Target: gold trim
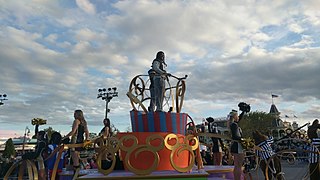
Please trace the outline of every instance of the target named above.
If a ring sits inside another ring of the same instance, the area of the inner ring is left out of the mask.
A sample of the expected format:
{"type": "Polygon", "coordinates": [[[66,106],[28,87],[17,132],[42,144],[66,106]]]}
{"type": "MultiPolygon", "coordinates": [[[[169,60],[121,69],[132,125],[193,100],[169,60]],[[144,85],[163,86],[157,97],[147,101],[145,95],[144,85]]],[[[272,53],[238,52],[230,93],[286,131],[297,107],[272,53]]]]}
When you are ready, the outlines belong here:
{"type": "Polygon", "coordinates": [[[176,150],[179,146],[179,139],[177,135],[172,133],[171,133],[167,135],[166,136],[164,140],[165,142],[165,147],[170,150],[176,150]],[[173,146],[168,143],[168,140],[172,140],[170,139],[175,139],[176,141],[176,142],[173,146]]]}
{"type": "Polygon", "coordinates": [[[4,180],[7,180],[9,176],[16,167],[18,167],[18,165],[22,163],[22,160],[21,160],[19,161],[18,161],[11,166],[8,170],[4,177],[4,180]]]}
{"type": "Polygon", "coordinates": [[[177,82],[176,91],[176,110],[177,108],[176,112],[179,113],[180,113],[183,105],[184,96],[186,87],[185,82],[184,80],[180,80],[177,82]],[[180,97],[180,102],[179,100],[180,97]]]}
{"type": "MultiPolygon", "coordinates": [[[[64,149],[64,145],[63,145],[59,147],[57,147],[59,152],[58,151],[58,155],[55,162],[52,174],[51,179],[55,179],[56,177],[56,175],[59,163],[64,149]]],[[[55,149],[53,152],[55,156],[56,154],[55,149]]]]}
{"type": "Polygon", "coordinates": [[[163,149],[164,145],[163,144],[163,137],[157,134],[153,134],[153,135],[147,137],[146,140],[146,144],[144,145],[138,145],[138,140],[135,136],[131,135],[127,135],[120,138],[120,149],[127,152],[124,162],[129,171],[130,171],[137,175],[147,175],[152,173],[158,167],[160,159],[158,152],[159,150],[163,149]],[[153,154],[154,158],[153,164],[147,169],[138,169],[132,166],[131,161],[130,163],[130,158],[133,152],[135,152],[134,155],[135,159],[138,155],[138,154],[145,151],[149,151],[153,154]],[[123,142],[129,140],[133,140],[133,144],[129,147],[124,146],[123,142]],[[152,141],[157,139],[161,140],[160,141],[160,145],[156,146],[156,147],[151,144],[152,141]]]}
{"type": "Polygon", "coordinates": [[[102,146],[99,150],[98,157],[97,156],[97,161],[98,171],[106,175],[110,174],[114,169],[116,161],[115,154],[119,149],[119,144],[120,144],[119,140],[115,137],[110,137],[106,139],[108,140],[107,141],[106,145],[102,146]],[[111,154],[111,157],[112,163],[109,169],[102,169],[102,166],[101,161],[103,156],[107,156],[108,155],[111,154]]]}
{"type": "Polygon", "coordinates": [[[10,175],[13,171],[15,168],[19,167],[18,179],[21,180],[23,179],[24,171],[26,165],[29,179],[39,180],[38,179],[38,171],[34,163],[30,160],[21,160],[15,163],[9,168],[4,177],[4,180],[8,180],[8,179],[10,175]]]}
{"type": "Polygon", "coordinates": [[[144,80],[138,75],[139,76],[134,77],[130,83],[129,87],[129,91],[127,93],[128,98],[129,96],[130,102],[134,110],[137,111],[135,104],[139,104],[144,111],[145,112],[147,112],[147,110],[143,104],[142,103],[143,99],[144,101],[144,92],[146,89],[144,80]],[[136,82],[139,80],[140,80],[140,82],[136,82]],[[140,98],[140,99],[138,98],[139,96],[140,98]]]}
{"type": "Polygon", "coordinates": [[[166,136],[164,140],[165,141],[165,145],[167,149],[171,150],[170,159],[170,163],[173,168],[179,172],[187,172],[191,170],[193,166],[195,161],[195,157],[193,151],[197,149],[199,147],[199,143],[197,138],[192,135],[189,135],[185,137],[183,143],[180,143],[179,138],[176,134],[172,134],[172,133],[166,136]],[[186,167],[179,167],[174,161],[174,155],[179,156],[180,153],[184,151],[189,151],[189,165],[186,167]],[[168,143],[169,139],[170,140],[175,138],[176,142],[173,146],[168,143]],[[192,144],[191,146],[189,145],[192,144]]]}
{"type": "Polygon", "coordinates": [[[211,173],[222,173],[233,172],[233,168],[227,168],[229,169],[225,169],[213,170],[215,169],[211,170],[205,170],[206,172],[211,173]]]}
{"type": "Polygon", "coordinates": [[[30,180],[33,179],[34,175],[33,177],[33,173],[32,162],[29,160],[24,161],[26,162],[27,168],[28,176],[30,180]]]}
{"type": "Polygon", "coordinates": [[[143,110],[144,112],[148,112],[148,111],[140,100],[130,92],[126,92],[128,93],[126,94],[129,98],[132,105],[135,111],[138,111],[134,105],[135,104],[139,104],[143,110]]]}

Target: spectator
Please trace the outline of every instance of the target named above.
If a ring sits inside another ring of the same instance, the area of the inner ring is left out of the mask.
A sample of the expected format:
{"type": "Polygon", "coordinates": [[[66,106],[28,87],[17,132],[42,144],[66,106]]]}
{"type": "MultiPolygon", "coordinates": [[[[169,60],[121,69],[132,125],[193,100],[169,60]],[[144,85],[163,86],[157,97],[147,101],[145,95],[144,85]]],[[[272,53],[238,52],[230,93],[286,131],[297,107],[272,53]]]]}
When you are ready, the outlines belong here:
{"type": "MultiPolygon", "coordinates": [[[[59,155],[58,150],[53,156],[52,153],[54,153],[55,149],[58,148],[61,143],[61,138],[62,140],[61,134],[57,132],[54,132],[51,136],[51,138],[48,147],[48,155],[51,156],[47,161],[46,160],[49,175],[48,178],[51,179],[54,167],[55,162],[56,162],[59,155]]],[[[59,178],[58,174],[63,171],[61,170],[63,169],[65,160],[66,152],[63,151],[60,158],[56,174],[55,179],[59,179],[59,178]]]]}

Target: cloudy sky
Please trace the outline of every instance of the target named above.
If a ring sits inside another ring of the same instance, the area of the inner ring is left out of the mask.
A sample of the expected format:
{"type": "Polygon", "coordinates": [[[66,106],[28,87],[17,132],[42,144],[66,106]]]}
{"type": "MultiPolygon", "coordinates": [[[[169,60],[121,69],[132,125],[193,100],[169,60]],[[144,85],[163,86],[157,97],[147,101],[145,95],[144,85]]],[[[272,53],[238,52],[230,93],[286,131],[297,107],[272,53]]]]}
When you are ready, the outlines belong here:
{"type": "Polygon", "coordinates": [[[268,112],[272,103],[271,94],[279,95],[274,101],[283,117],[290,116],[285,120],[296,121],[301,125],[319,118],[320,59],[320,4],[318,0],[258,0],[197,0],[193,1],[183,0],[166,1],[158,0],[125,1],[85,0],[56,1],[48,0],[0,0],[0,94],[7,94],[7,99],[0,108],[0,137],[22,136],[27,125],[32,131],[31,118],[45,118],[49,122],[40,128],[46,128],[50,126],[64,134],[71,130],[74,109],[83,109],[91,132],[100,132],[105,112],[105,102],[97,98],[98,88],[116,87],[120,95],[109,102],[111,122],[119,129],[125,132],[130,126],[129,112],[132,108],[127,95],[131,79],[139,74],[146,74],[157,51],[162,50],[166,53],[167,71],[179,77],[187,75],[187,90],[182,111],[187,113],[197,122],[206,117],[225,117],[231,109],[236,109],[239,102],[243,101],[251,104],[252,110],[268,112]]]}

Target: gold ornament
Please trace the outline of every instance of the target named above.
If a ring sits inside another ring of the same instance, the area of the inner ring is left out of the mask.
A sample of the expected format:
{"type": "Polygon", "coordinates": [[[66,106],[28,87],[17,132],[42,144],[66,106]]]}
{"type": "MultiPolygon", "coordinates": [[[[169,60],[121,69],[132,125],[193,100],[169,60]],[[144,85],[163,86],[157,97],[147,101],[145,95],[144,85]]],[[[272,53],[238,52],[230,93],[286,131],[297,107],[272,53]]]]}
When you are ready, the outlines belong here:
{"type": "Polygon", "coordinates": [[[165,141],[165,145],[167,149],[171,150],[170,158],[170,162],[173,168],[179,172],[187,172],[191,170],[193,166],[195,161],[195,157],[193,151],[197,149],[199,146],[199,142],[197,138],[195,136],[191,135],[187,135],[184,139],[183,143],[180,143],[179,138],[176,134],[172,134],[172,133],[166,136],[164,140],[165,141]],[[173,159],[175,152],[178,156],[182,151],[189,151],[190,156],[189,166],[182,168],[184,167],[181,167],[177,166],[173,159]],[[173,145],[171,145],[167,142],[171,139],[175,139],[176,143],[173,145]],[[190,145],[191,143],[191,147],[190,145]]]}
{"type": "Polygon", "coordinates": [[[116,163],[116,159],[115,155],[117,151],[118,153],[119,147],[119,140],[115,137],[109,137],[107,140],[107,141],[106,145],[102,146],[99,151],[97,162],[99,172],[104,173],[102,174],[107,175],[113,171],[116,163]],[[107,154],[109,158],[111,158],[112,163],[110,167],[107,169],[102,169],[102,166],[101,161],[103,156],[106,156],[107,154]]]}
{"type": "Polygon", "coordinates": [[[34,125],[42,125],[46,124],[47,120],[40,118],[34,118],[31,120],[31,124],[34,125]]]}
{"type": "Polygon", "coordinates": [[[135,136],[131,135],[127,135],[120,138],[120,149],[127,152],[125,157],[124,162],[129,171],[130,171],[137,175],[146,175],[150,174],[154,171],[155,171],[159,164],[160,158],[158,152],[159,151],[164,148],[163,141],[163,137],[157,134],[153,134],[155,135],[148,136],[146,140],[146,144],[144,145],[138,145],[138,140],[135,136]],[[139,153],[147,151],[152,153],[154,157],[154,161],[152,165],[147,169],[138,169],[132,166],[131,162],[130,161],[130,157],[134,151],[134,156],[137,157],[139,153]],[[152,141],[158,139],[159,139],[161,143],[157,146],[156,147],[151,144],[152,141]],[[124,142],[129,140],[134,141],[132,145],[128,147],[124,145],[124,142]]]}
{"type": "Polygon", "coordinates": [[[254,140],[249,137],[250,138],[242,138],[240,142],[243,148],[247,150],[252,149],[256,146],[255,145],[254,140]]]}

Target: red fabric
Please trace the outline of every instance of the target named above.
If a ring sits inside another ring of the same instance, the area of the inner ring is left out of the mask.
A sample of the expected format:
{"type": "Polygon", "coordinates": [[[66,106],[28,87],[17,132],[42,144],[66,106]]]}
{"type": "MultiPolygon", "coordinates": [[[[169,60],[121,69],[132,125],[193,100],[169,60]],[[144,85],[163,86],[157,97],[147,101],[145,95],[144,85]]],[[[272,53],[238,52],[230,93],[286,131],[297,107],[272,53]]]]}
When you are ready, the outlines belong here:
{"type": "Polygon", "coordinates": [[[172,121],[171,114],[170,113],[166,113],[166,121],[167,131],[169,132],[173,132],[172,121]]]}
{"type": "Polygon", "coordinates": [[[161,132],[160,125],[160,118],[159,113],[154,112],[156,113],[154,113],[154,117],[155,131],[157,132],[161,132]]]}
{"type": "Polygon", "coordinates": [[[138,131],[138,127],[139,129],[138,124],[138,111],[134,111],[134,120],[135,124],[134,122],[135,126],[135,130],[138,131]]]}
{"type": "Polygon", "coordinates": [[[149,132],[148,125],[148,117],[145,115],[143,115],[142,118],[143,124],[143,128],[145,132],[149,132]]]}

